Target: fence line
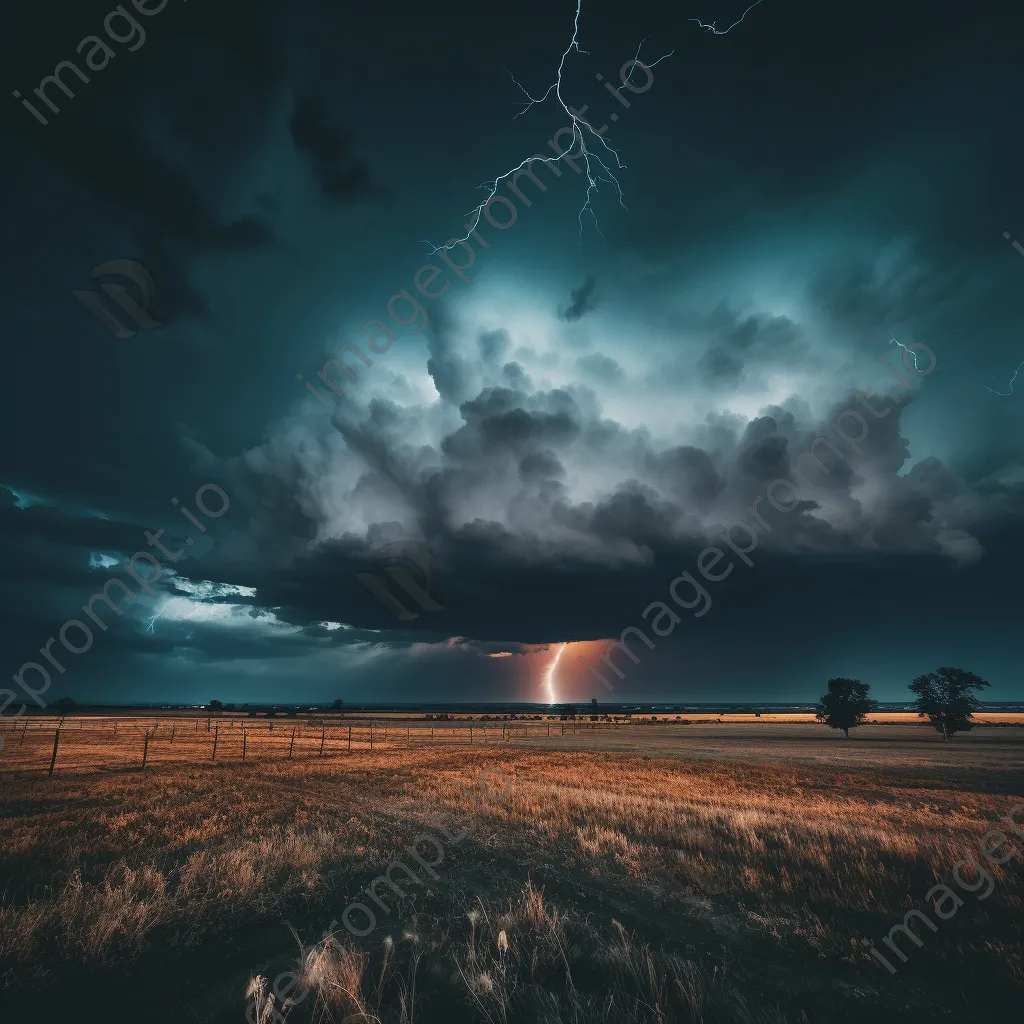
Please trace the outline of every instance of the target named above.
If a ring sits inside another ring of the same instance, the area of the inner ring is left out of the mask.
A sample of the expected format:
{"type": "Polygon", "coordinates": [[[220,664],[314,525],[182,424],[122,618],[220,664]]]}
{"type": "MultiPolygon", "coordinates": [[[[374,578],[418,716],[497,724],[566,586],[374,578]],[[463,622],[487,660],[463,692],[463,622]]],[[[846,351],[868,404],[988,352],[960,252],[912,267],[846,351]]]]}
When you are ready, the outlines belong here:
{"type": "MultiPolygon", "coordinates": [[[[0,754],[0,770],[57,772],[79,769],[142,769],[155,764],[198,764],[206,761],[235,763],[263,759],[340,756],[359,750],[375,750],[432,745],[471,745],[552,736],[551,722],[481,721],[456,720],[452,722],[407,721],[403,736],[399,722],[285,719],[290,732],[278,727],[282,722],[231,719],[207,716],[193,718],[81,718],[70,721],[65,717],[41,716],[0,724],[4,746],[0,754]],[[205,717],[206,729],[199,728],[205,717]]],[[[643,723],[559,721],[557,736],[577,735],[643,723]]]]}

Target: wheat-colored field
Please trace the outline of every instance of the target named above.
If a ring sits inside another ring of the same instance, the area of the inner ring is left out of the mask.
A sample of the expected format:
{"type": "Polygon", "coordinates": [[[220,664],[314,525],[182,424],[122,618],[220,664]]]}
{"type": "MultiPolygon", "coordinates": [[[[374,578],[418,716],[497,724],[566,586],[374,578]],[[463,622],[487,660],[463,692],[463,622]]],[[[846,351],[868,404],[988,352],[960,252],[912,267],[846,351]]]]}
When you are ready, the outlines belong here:
{"type": "Polygon", "coordinates": [[[47,776],[54,726],[4,734],[0,926],[5,1021],[69,1020],[254,1021],[504,1022],[697,1022],[1010,1021],[1018,1014],[1024,986],[1021,854],[990,868],[993,889],[984,901],[954,883],[953,870],[1013,806],[1024,802],[1024,728],[979,728],[950,742],[921,725],[864,726],[849,740],[823,727],[762,718],[753,722],[654,725],[506,735],[499,723],[480,735],[394,724],[347,750],[347,727],[287,722],[252,737],[243,763],[237,726],[221,726],[217,761],[204,725],[177,726],[173,745],[162,718],[141,770],[143,730],[63,727],[55,775],[47,776]],[[921,929],[922,946],[900,941],[908,959],[891,975],[859,940],[881,941],[912,907],[929,912],[938,930],[921,929]],[[478,773],[488,766],[513,780],[506,800],[476,799],[478,773]],[[386,912],[366,889],[396,860],[407,864],[421,881],[376,888],[386,912]],[[939,921],[925,893],[941,882],[964,901],[949,920],[939,921]],[[354,902],[375,910],[373,931],[357,938],[340,923],[354,902]]]}

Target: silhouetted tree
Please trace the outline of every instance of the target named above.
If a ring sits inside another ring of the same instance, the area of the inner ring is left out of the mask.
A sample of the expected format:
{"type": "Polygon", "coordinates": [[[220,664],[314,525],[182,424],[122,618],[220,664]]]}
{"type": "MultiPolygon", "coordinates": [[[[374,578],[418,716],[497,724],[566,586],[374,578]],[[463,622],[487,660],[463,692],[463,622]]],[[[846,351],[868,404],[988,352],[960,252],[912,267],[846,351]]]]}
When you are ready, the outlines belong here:
{"type": "Polygon", "coordinates": [[[211,711],[219,711],[223,710],[224,704],[219,700],[211,700],[208,704],[208,709],[211,711]]]}
{"type": "Polygon", "coordinates": [[[340,710],[343,706],[343,700],[339,698],[334,700],[332,706],[335,709],[340,710]]]}
{"type": "Polygon", "coordinates": [[[942,733],[945,739],[959,731],[967,731],[973,728],[972,712],[979,710],[981,704],[973,697],[973,692],[989,687],[990,683],[971,672],[952,667],[941,667],[936,670],[918,677],[910,684],[909,689],[917,695],[915,704],[920,717],[928,717],[936,730],[942,733]]]}
{"type": "Polygon", "coordinates": [[[73,698],[67,697],[63,697],[53,702],[53,707],[67,709],[72,708],[76,706],[76,702],[73,698]]]}
{"type": "Polygon", "coordinates": [[[875,709],[877,703],[868,697],[869,685],[856,679],[842,678],[832,678],[827,681],[828,692],[821,697],[818,704],[816,718],[834,729],[841,729],[848,739],[850,729],[862,724],[867,714],[875,709]]]}

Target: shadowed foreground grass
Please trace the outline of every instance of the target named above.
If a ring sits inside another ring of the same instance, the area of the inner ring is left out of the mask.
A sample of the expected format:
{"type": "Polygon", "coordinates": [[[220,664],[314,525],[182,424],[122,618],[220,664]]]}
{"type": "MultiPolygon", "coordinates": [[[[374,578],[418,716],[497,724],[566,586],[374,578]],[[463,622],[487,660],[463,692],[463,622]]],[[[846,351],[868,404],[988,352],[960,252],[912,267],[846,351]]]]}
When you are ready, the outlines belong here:
{"type": "Polygon", "coordinates": [[[149,1021],[253,1021],[508,1022],[782,1022],[1009,1021],[1023,994],[1021,857],[993,869],[994,890],[985,902],[953,886],[952,869],[1024,794],[1018,774],[992,775],[992,764],[1019,765],[1019,745],[982,738],[936,756],[959,760],[956,772],[891,744],[884,757],[859,759],[857,742],[840,745],[829,763],[803,763],[761,727],[757,760],[722,760],[718,748],[689,757],[686,736],[652,738],[658,759],[621,752],[500,746],[355,752],[346,759],[182,766],[48,778],[4,776],[0,960],[5,1020],[136,1020],[143,1008],[149,1021]],[[385,887],[374,932],[356,940],[338,922],[350,902],[374,903],[363,891],[394,860],[417,866],[405,851],[420,833],[437,837],[445,859],[399,900],[385,887]],[[921,949],[901,941],[909,960],[891,977],[856,941],[883,938],[911,907],[931,911],[924,894],[937,882],[953,887],[965,904],[935,932],[923,931],[921,949]],[[500,768],[515,780],[508,800],[481,805],[469,796],[483,766],[500,768]],[[290,994],[307,993],[297,1006],[281,999],[283,972],[294,972],[290,994]]]}

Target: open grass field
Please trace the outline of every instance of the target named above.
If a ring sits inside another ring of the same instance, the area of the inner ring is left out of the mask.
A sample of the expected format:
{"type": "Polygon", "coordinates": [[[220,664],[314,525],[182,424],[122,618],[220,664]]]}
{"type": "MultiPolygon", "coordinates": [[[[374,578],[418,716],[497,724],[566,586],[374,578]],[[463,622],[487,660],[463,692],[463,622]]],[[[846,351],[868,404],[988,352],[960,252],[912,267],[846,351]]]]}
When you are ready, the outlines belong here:
{"type": "Polygon", "coordinates": [[[0,1010],[5,1021],[268,1021],[490,1022],[764,1022],[1017,1021],[1024,996],[1024,809],[1017,813],[1022,839],[998,819],[1024,800],[1024,727],[978,728],[947,743],[931,729],[918,724],[864,725],[850,738],[800,721],[646,724],[562,732],[558,722],[489,723],[487,733],[417,722],[375,722],[371,751],[368,722],[259,724],[241,761],[241,727],[221,724],[216,761],[205,721],[179,720],[170,743],[170,716],[161,719],[141,770],[148,716],[138,726],[66,719],[53,777],[48,776],[55,722],[3,733],[0,871],[0,1010]],[[1014,855],[1000,867],[983,860],[991,887],[956,863],[979,857],[979,841],[994,827],[1011,837],[1014,855]],[[882,941],[913,908],[926,912],[936,930],[916,924],[921,946],[897,933],[904,963],[882,941]],[[940,883],[961,899],[943,921],[925,894],[940,883]],[[893,974],[860,943],[865,936],[890,959],[893,974]],[[393,886],[377,880],[394,862],[393,886]],[[511,781],[499,800],[498,771],[511,781]],[[483,794],[478,775],[491,768],[483,794]]]}

